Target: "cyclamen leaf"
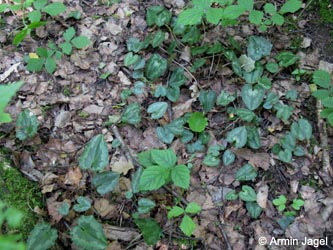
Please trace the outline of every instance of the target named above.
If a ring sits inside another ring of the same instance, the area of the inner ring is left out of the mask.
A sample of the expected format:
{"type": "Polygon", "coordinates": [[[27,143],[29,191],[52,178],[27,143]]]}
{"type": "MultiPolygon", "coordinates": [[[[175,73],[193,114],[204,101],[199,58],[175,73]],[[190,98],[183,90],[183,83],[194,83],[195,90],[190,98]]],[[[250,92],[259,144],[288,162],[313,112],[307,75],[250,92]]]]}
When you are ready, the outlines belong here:
{"type": "Polygon", "coordinates": [[[260,215],[262,211],[262,208],[255,202],[246,202],[246,208],[252,218],[257,219],[260,215]]]}
{"type": "Polygon", "coordinates": [[[294,136],[299,140],[302,141],[306,139],[308,140],[311,138],[312,134],[312,127],[308,120],[304,119],[301,119],[297,122],[293,122],[293,123],[291,126],[291,131],[294,136]]]}
{"type": "Polygon", "coordinates": [[[231,150],[227,149],[228,150],[224,151],[223,156],[223,163],[226,167],[227,166],[233,163],[235,159],[235,155],[231,150]]]}
{"type": "Polygon", "coordinates": [[[190,237],[195,229],[196,228],[196,224],[194,222],[188,215],[184,215],[184,216],[181,222],[180,227],[180,228],[184,234],[190,237]]]}
{"type": "Polygon", "coordinates": [[[251,36],[249,39],[247,50],[247,53],[249,57],[256,61],[260,60],[262,57],[267,56],[270,54],[272,47],[273,46],[270,41],[262,37],[256,36],[251,36]]]}
{"type": "Polygon", "coordinates": [[[190,8],[192,9],[188,9],[181,12],[178,17],[177,22],[184,25],[195,25],[201,23],[202,15],[203,17],[204,12],[202,9],[194,8],[190,8]]]}
{"type": "Polygon", "coordinates": [[[143,43],[138,39],[134,37],[132,37],[127,40],[127,49],[128,51],[132,51],[136,53],[140,51],[142,49],[143,45],[143,43]]]}
{"type": "Polygon", "coordinates": [[[248,109],[253,110],[257,109],[259,107],[262,102],[264,98],[265,92],[262,88],[257,86],[253,88],[252,87],[250,84],[247,84],[243,86],[241,93],[242,99],[248,109]]]}
{"type": "Polygon", "coordinates": [[[255,179],[257,175],[257,173],[254,167],[250,164],[246,164],[238,170],[236,174],[236,180],[243,181],[249,181],[255,179]]]}
{"type": "Polygon", "coordinates": [[[128,105],[126,109],[121,118],[121,121],[130,124],[135,125],[139,124],[141,120],[141,116],[140,112],[141,108],[139,104],[137,103],[133,103],[129,105],[128,105]]]}
{"type": "Polygon", "coordinates": [[[210,90],[204,91],[206,90],[201,90],[199,94],[199,100],[202,106],[205,113],[209,112],[214,106],[216,99],[216,93],[214,91],[210,90]]]}
{"type": "Polygon", "coordinates": [[[66,216],[69,212],[70,205],[66,202],[61,203],[63,204],[58,208],[58,213],[61,215],[66,216]]]}
{"type": "Polygon", "coordinates": [[[164,74],[167,68],[167,60],[163,58],[158,54],[153,54],[148,60],[146,66],[145,73],[146,77],[150,80],[154,80],[158,78],[164,74]]]}
{"type": "Polygon", "coordinates": [[[56,240],[58,236],[57,234],[57,230],[53,229],[52,229],[50,225],[46,223],[38,223],[30,233],[29,237],[27,241],[27,250],[45,250],[50,248],[54,245],[56,240]]]}
{"type": "Polygon", "coordinates": [[[140,56],[136,54],[133,54],[133,52],[128,52],[130,53],[127,53],[124,59],[124,64],[125,66],[129,66],[134,64],[140,60],[140,56]]]}
{"type": "Polygon", "coordinates": [[[97,174],[93,176],[92,181],[93,186],[94,186],[99,194],[103,195],[110,192],[114,190],[114,188],[118,185],[119,181],[120,174],[110,171],[105,171],[107,172],[102,172],[97,174]]]}
{"type": "Polygon", "coordinates": [[[255,68],[255,61],[245,55],[241,55],[239,59],[239,60],[241,67],[242,68],[248,73],[253,71],[255,68]]]}
{"type": "Polygon", "coordinates": [[[80,49],[81,49],[89,45],[90,45],[90,41],[89,40],[86,36],[80,35],[82,36],[78,36],[71,40],[71,42],[74,46],[75,48],[80,49]]]}
{"type": "Polygon", "coordinates": [[[90,210],[91,205],[91,201],[85,197],[81,196],[80,195],[77,199],[78,204],[75,204],[73,207],[73,209],[77,212],[84,212],[88,210],[89,208],[90,210]]]}
{"type": "Polygon", "coordinates": [[[103,135],[102,134],[94,136],[85,147],[85,148],[82,154],[79,159],[79,164],[80,168],[84,170],[91,169],[94,171],[100,171],[102,170],[108,165],[109,161],[108,149],[103,135]]]}
{"type": "Polygon", "coordinates": [[[241,148],[245,146],[247,141],[247,131],[245,126],[243,126],[235,128],[227,134],[227,140],[230,144],[231,143],[235,142],[235,147],[237,148],[241,148]]]}
{"type": "Polygon", "coordinates": [[[292,158],[292,154],[290,150],[288,149],[284,149],[286,150],[281,150],[278,154],[280,160],[287,163],[291,162],[292,158]]]}
{"type": "Polygon", "coordinates": [[[168,106],[167,102],[155,102],[148,107],[147,112],[150,113],[151,113],[151,118],[154,119],[158,119],[162,117],[166,111],[168,107],[168,106]]]}
{"type": "Polygon", "coordinates": [[[144,238],[145,242],[149,245],[155,245],[162,235],[162,231],[159,225],[154,219],[150,218],[147,218],[143,219],[135,219],[135,222],[136,224],[139,228],[144,238]]]}
{"type": "Polygon", "coordinates": [[[78,220],[76,226],[70,231],[71,239],[76,246],[83,250],[88,250],[92,249],[97,250],[105,250],[108,243],[106,238],[102,227],[100,223],[96,221],[93,216],[81,216],[78,220]]]}
{"type": "Polygon", "coordinates": [[[228,93],[223,90],[222,90],[220,94],[217,98],[216,104],[219,105],[223,106],[227,106],[230,103],[236,99],[237,98],[233,95],[228,94],[228,93]]]}
{"type": "Polygon", "coordinates": [[[141,191],[149,191],[156,190],[163,186],[166,182],[166,181],[169,177],[170,173],[170,169],[165,167],[159,166],[150,166],[144,170],[141,176],[139,187],[141,191]]]}
{"type": "Polygon", "coordinates": [[[20,112],[16,122],[16,137],[21,140],[25,140],[25,139],[33,137],[37,132],[38,126],[39,125],[38,122],[37,118],[33,113],[28,110],[23,110],[25,111],[20,112]]]}
{"type": "Polygon", "coordinates": [[[239,194],[240,199],[244,201],[256,201],[257,197],[255,190],[251,187],[247,185],[243,185],[242,187],[242,191],[239,194]]]}
{"type": "Polygon", "coordinates": [[[153,48],[159,47],[163,42],[165,38],[165,33],[160,30],[158,30],[155,35],[152,41],[151,42],[153,48]]]}
{"type": "Polygon", "coordinates": [[[189,188],[190,180],[190,171],[185,165],[181,164],[182,165],[178,165],[171,169],[171,178],[174,184],[175,185],[182,188],[187,189],[189,188]]]}
{"type": "Polygon", "coordinates": [[[157,137],[163,142],[167,144],[171,144],[174,138],[174,135],[171,130],[167,127],[157,127],[156,130],[157,137]]]}
{"type": "Polygon", "coordinates": [[[149,199],[145,198],[141,198],[138,202],[138,213],[142,214],[144,213],[148,213],[151,209],[155,207],[155,202],[149,199]]]}

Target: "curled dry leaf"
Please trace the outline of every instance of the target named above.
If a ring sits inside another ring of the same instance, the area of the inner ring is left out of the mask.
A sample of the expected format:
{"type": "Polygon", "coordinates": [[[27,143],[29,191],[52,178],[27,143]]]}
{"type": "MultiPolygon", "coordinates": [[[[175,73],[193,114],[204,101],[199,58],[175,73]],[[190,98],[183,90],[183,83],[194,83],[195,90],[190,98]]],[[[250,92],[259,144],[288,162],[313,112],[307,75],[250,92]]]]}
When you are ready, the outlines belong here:
{"type": "Polygon", "coordinates": [[[124,156],[121,156],[118,161],[114,162],[112,166],[112,171],[117,173],[126,175],[130,169],[133,169],[134,167],[132,163],[133,162],[128,161],[124,156]]]}
{"type": "Polygon", "coordinates": [[[97,213],[102,217],[106,217],[109,214],[113,212],[117,213],[117,209],[116,206],[110,204],[108,200],[103,198],[101,199],[99,199],[94,202],[94,208],[95,208],[97,213]]]}
{"type": "Polygon", "coordinates": [[[76,168],[70,168],[68,172],[66,173],[64,183],[66,185],[70,185],[75,186],[79,185],[79,183],[82,177],[82,175],[81,171],[79,167],[74,167],[76,168]]]}
{"type": "Polygon", "coordinates": [[[268,185],[263,185],[258,188],[257,195],[257,200],[256,200],[258,204],[261,208],[266,209],[267,204],[268,190],[268,185]]]}

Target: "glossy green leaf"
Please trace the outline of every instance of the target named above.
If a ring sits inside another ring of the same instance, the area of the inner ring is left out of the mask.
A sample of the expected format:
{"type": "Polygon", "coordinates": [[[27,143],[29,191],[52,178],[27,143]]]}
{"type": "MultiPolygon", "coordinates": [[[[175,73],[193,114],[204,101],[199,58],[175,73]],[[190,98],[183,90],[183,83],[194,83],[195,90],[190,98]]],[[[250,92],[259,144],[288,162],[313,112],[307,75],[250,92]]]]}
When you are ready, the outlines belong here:
{"type": "Polygon", "coordinates": [[[190,170],[185,165],[181,164],[182,165],[178,165],[171,169],[171,178],[174,184],[175,185],[184,189],[188,189],[189,188],[190,180],[190,170]]]}
{"type": "Polygon", "coordinates": [[[252,218],[257,219],[260,215],[262,211],[262,208],[255,202],[246,202],[246,208],[251,217],[252,218]]]}
{"type": "Polygon", "coordinates": [[[195,132],[200,132],[204,131],[204,130],[208,124],[207,118],[200,112],[194,112],[190,117],[188,121],[190,129],[195,132]]]}
{"type": "Polygon", "coordinates": [[[194,202],[191,202],[186,206],[185,211],[187,213],[194,214],[198,214],[201,210],[201,206],[198,204],[194,202]]]}
{"type": "Polygon", "coordinates": [[[252,87],[250,84],[247,84],[242,87],[241,96],[244,103],[248,109],[253,110],[257,109],[263,101],[265,93],[265,92],[262,88],[257,86],[253,88],[252,87]]]}
{"type": "Polygon", "coordinates": [[[138,205],[138,213],[140,214],[147,213],[153,208],[156,206],[156,203],[153,201],[149,199],[145,198],[141,198],[140,200],[139,198],[138,205]]]}
{"type": "Polygon", "coordinates": [[[246,164],[240,168],[236,173],[236,180],[243,181],[247,181],[254,180],[256,178],[257,174],[257,172],[254,167],[250,164],[246,164]]]}
{"type": "Polygon", "coordinates": [[[43,8],[43,11],[50,15],[51,16],[56,16],[65,11],[66,11],[66,7],[63,3],[59,2],[56,2],[52,3],[43,8]]]}
{"type": "Polygon", "coordinates": [[[230,131],[227,135],[227,140],[230,144],[231,143],[235,142],[235,147],[237,148],[241,148],[245,146],[247,141],[247,130],[245,126],[241,126],[241,127],[234,128],[234,129],[230,131]]]}
{"type": "Polygon", "coordinates": [[[159,119],[163,116],[166,111],[168,107],[168,106],[167,102],[156,102],[149,105],[149,106],[147,110],[148,113],[151,113],[151,118],[154,119],[159,119]]]}
{"type": "Polygon", "coordinates": [[[80,195],[77,199],[77,204],[74,205],[73,208],[76,212],[84,212],[90,209],[91,205],[91,201],[88,198],[81,196],[80,195]]]}
{"type": "Polygon", "coordinates": [[[188,215],[184,215],[184,216],[181,222],[180,227],[180,228],[184,234],[190,237],[195,229],[196,227],[196,225],[192,219],[188,215]]]}
{"type": "Polygon", "coordinates": [[[72,229],[70,233],[72,242],[80,249],[85,250],[95,249],[93,250],[105,250],[108,244],[108,242],[106,238],[101,224],[92,216],[81,216],[78,220],[76,225],[72,229]]]}
{"type": "Polygon", "coordinates": [[[38,126],[39,124],[37,118],[33,113],[28,110],[23,110],[25,111],[20,112],[16,122],[16,138],[17,138],[21,140],[25,140],[34,136],[37,132],[38,126]]]}
{"type": "Polygon", "coordinates": [[[312,134],[312,127],[309,121],[305,119],[299,119],[298,122],[293,122],[291,126],[291,132],[297,139],[302,141],[306,139],[308,140],[311,138],[312,134]]]}
{"type": "Polygon", "coordinates": [[[101,171],[107,166],[109,162],[109,158],[107,145],[103,135],[99,133],[99,135],[94,136],[85,147],[85,148],[82,154],[79,159],[79,165],[81,169],[85,170],[90,169],[94,171],[101,171]]]}
{"type": "Polygon", "coordinates": [[[201,23],[202,15],[203,17],[204,11],[201,9],[195,8],[191,8],[181,12],[178,17],[177,22],[184,25],[195,25],[201,23]]]}
{"type": "Polygon", "coordinates": [[[171,210],[169,211],[167,216],[168,218],[169,219],[177,217],[183,214],[184,214],[185,210],[184,212],[184,209],[178,206],[173,206],[171,210]]]}
{"type": "Polygon", "coordinates": [[[31,231],[27,241],[27,245],[26,246],[27,250],[44,250],[49,249],[54,245],[57,238],[58,237],[57,230],[53,229],[52,229],[50,225],[44,222],[37,224],[32,231],[31,231]]]}
{"type": "Polygon", "coordinates": [[[122,115],[121,120],[122,122],[135,125],[139,124],[141,121],[141,112],[140,114],[141,109],[140,105],[137,103],[133,103],[129,105],[128,105],[126,109],[122,115]]]}
{"type": "Polygon", "coordinates": [[[223,164],[226,166],[228,166],[233,163],[235,159],[235,154],[230,150],[228,149],[224,151],[223,156],[223,164]]]}
{"type": "Polygon", "coordinates": [[[158,54],[153,54],[148,60],[146,66],[145,73],[146,77],[150,80],[154,80],[158,78],[164,74],[167,68],[167,60],[163,58],[158,54]]]}
{"type": "Polygon", "coordinates": [[[78,36],[72,39],[71,42],[74,46],[75,48],[80,49],[81,49],[89,45],[90,45],[90,41],[86,36],[80,35],[82,36],[78,36]]]}
{"type": "Polygon", "coordinates": [[[145,242],[149,245],[155,245],[162,235],[162,231],[159,225],[154,219],[150,218],[146,218],[142,219],[135,219],[134,221],[135,223],[139,228],[144,238],[145,242]]]}
{"type": "Polygon", "coordinates": [[[257,61],[264,57],[264,56],[268,56],[270,54],[272,47],[272,45],[270,41],[265,38],[257,36],[250,36],[248,43],[247,51],[247,55],[253,59],[253,60],[257,61]]]}
{"type": "Polygon", "coordinates": [[[323,88],[328,88],[330,85],[331,79],[330,75],[327,71],[321,70],[315,70],[312,77],[314,83],[319,86],[323,88]]]}
{"type": "Polygon", "coordinates": [[[163,186],[166,182],[166,181],[169,177],[170,173],[170,169],[166,167],[160,166],[151,166],[143,170],[141,177],[139,187],[141,191],[149,191],[156,190],[163,186]]]}
{"type": "Polygon", "coordinates": [[[242,187],[242,191],[239,194],[240,199],[244,201],[250,202],[252,201],[256,201],[257,197],[255,190],[251,187],[247,185],[243,185],[242,187]]]}
{"type": "Polygon", "coordinates": [[[92,183],[93,185],[96,189],[99,194],[103,195],[107,193],[112,192],[117,185],[118,185],[119,181],[120,174],[110,171],[106,171],[94,175],[92,179],[92,183]]]}
{"type": "Polygon", "coordinates": [[[174,167],[177,162],[177,157],[175,153],[172,149],[168,149],[162,150],[154,149],[150,151],[151,153],[151,157],[154,163],[161,166],[166,167],[174,167]]]}

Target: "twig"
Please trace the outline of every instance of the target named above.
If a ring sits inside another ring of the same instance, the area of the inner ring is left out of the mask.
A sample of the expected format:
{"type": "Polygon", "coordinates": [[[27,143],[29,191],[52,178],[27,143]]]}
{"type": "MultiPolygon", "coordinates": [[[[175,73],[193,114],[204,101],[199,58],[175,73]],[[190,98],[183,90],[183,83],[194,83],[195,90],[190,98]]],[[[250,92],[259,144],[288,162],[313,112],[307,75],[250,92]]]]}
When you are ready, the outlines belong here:
{"type": "MultiPolygon", "coordinates": [[[[224,225],[220,222],[219,218],[217,218],[218,226],[220,230],[225,242],[227,246],[227,250],[232,250],[231,244],[230,243],[228,239],[228,237],[223,227],[224,225]]],[[[219,209],[218,207],[220,213],[222,214],[222,211],[220,206],[219,209]]]]}

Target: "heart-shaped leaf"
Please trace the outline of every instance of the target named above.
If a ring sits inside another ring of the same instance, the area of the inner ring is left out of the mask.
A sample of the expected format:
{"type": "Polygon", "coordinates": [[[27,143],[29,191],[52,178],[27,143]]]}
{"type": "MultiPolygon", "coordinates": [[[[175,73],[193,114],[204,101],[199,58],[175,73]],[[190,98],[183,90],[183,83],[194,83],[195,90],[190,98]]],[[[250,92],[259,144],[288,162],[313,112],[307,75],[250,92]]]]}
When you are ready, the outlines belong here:
{"type": "Polygon", "coordinates": [[[102,170],[108,165],[109,161],[108,148],[103,135],[101,134],[92,138],[86,146],[81,156],[80,155],[79,164],[80,168],[84,170],[91,169],[94,171],[100,171],[102,170]]]}
{"type": "Polygon", "coordinates": [[[151,113],[151,118],[154,119],[158,119],[162,117],[166,111],[168,106],[169,105],[165,102],[156,102],[150,105],[149,106],[147,110],[148,113],[151,113]]]}
{"type": "Polygon", "coordinates": [[[250,72],[254,70],[255,68],[255,61],[249,57],[245,55],[241,55],[239,59],[239,60],[241,67],[242,68],[246,71],[244,72],[250,72]]]}
{"type": "Polygon", "coordinates": [[[139,214],[148,213],[151,209],[155,207],[155,202],[149,199],[145,198],[141,198],[140,200],[139,198],[138,204],[139,208],[138,206],[138,212],[139,214]]]}
{"type": "Polygon", "coordinates": [[[242,99],[248,109],[253,110],[254,110],[259,107],[262,102],[264,98],[265,92],[261,87],[257,86],[253,88],[252,87],[250,84],[247,84],[243,86],[241,93],[242,99]]]}
{"type": "Polygon", "coordinates": [[[297,122],[293,122],[291,126],[291,132],[297,139],[302,141],[306,139],[310,139],[312,135],[312,127],[309,121],[305,119],[301,119],[297,122]]]}
{"type": "Polygon", "coordinates": [[[251,36],[249,39],[247,50],[247,53],[249,57],[250,57],[255,61],[257,61],[261,59],[262,57],[267,56],[270,54],[272,47],[272,45],[270,41],[262,37],[255,36],[251,36]]]}
{"type": "Polygon", "coordinates": [[[167,68],[167,60],[163,58],[158,54],[153,54],[148,60],[146,66],[145,73],[146,77],[150,80],[154,80],[158,78],[164,74],[167,68]]]}
{"type": "Polygon", "coordinates": [[[98,193],[102,195],[103,195],[109,192],[113,191],[114,188],[118,185],[119,181],[120,174],[111,171],[107,171],[95,175],[92,179],[92,183],[97,190],[98,193]]]}
{"type": "Polygon", "coordinates": [[[165,143],[167,144],[171,144],[174,138],[174,135],[170,129],[166,126],[167,127],[157,127],[156,130],[156,134],[159,139],[160,140],[165,143]]]}
{"type": "Polygon", "coordinates": [[[224,151],[223,156],[223,163],[226,167],[227,166],[233,163],[235,159],[235,154],[230,150],[228,149],[224,151]]]}
{"type": "Polygon", "coordinates": [[[291,162],[292,158],[292,154],[290,150],[286,149],[285,150],[281,150],[278,154],[280,160],[287,163],[291,162]]]}
{"type": "Polygon", "coordinates": [[[205,113],[209,112],[214,106],[216,99],[216,93],[214,91],[210,90],[204,91],[206,90],[201,90],[199,94],[199,100],[202,106],[205,113]]]}
{"type": "Polygon", "coordinates": [[[141,109],[140,105],[137,103],[133,103],[129,105],[128,105],[121,118],[121,121],[125,123],[136,125],[136,124],[140,123],[141,119],[141,112],[140,114],[141,109]]]}
{"type": "Polygon", "coordinates": [[[79,196],[77,199],[77,204],[74,205],[73,208],[76,212],[84,212],[88,210],[89,208],[90,210],[91,205],[91,201],[85,197],[79,196]]]}
{"type": "Polygon", "coordinates": [[[254,167],[250,164],[245,164],[244,166],[239,169],[236,173],[236,180],[243,181],[247,181],[254,180],[256,178],[257,174],[257,172],[254,167]]]}
{"type": "Polygon", "coordinates": [[[240,199],[244,201],[250,202],[252,201],[256,201],[257,197],[255,190],[251,187],[247,185],[243,185],[242,187],[242,191],[239,194],[240,199]]]}
{"type": "Polygon", "coordinates": [[[257,219],[260,215],[262,211],[262,208],[255,202],[246,202],[246,208],[252,218],[257,219]]]}
{"type": "Polygon", "coordinates": [[[237,148],[241,148],[245,146],[247,141],[247,131],[245,126],[243,126],[235,128],[227,134],[227,141],[231,143],[235,142],[235,147],[237,148]]]}

